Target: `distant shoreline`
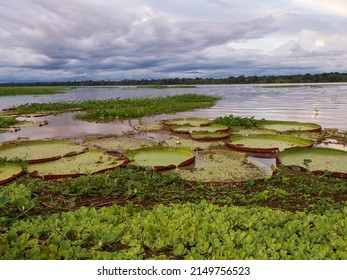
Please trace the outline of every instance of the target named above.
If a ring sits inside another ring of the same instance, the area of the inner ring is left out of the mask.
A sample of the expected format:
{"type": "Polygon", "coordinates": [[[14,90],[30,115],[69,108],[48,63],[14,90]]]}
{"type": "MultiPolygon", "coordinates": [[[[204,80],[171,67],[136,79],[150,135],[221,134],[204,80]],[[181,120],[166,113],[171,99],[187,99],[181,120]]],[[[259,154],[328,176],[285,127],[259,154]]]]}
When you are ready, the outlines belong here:
{"type": "Polygon", "coordinates": [[[234,84],[274,84],[297,83],[301,84],[312,83],[340,83],[347,82],[347,73],[329,72],[331,73],[311,74],[285,75],[273,76],[275,75],[261,76],[247,76],[243,75],[237,76],[232,76],[224,78],[185,78],[141,79],[126,79],[115,81],[98,80],[98,81],[89,80],[79,81],[49,81],[41,82],[43,81],[20,82],[6,82],[0,83],[0,86],[80,86],[152,86],[189,85],[234,84]]]}

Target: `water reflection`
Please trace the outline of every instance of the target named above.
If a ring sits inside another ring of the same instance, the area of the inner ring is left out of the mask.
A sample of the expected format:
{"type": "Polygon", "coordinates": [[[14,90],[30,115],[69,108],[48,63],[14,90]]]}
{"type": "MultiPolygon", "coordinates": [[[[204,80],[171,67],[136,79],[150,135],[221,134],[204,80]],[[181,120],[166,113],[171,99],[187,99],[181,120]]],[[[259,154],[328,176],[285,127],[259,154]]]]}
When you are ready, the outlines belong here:
{"type": "Polygon", "coordinates": [[[29,138],[35,140],[35,139],[54,138],[60,139],[67,138],[80,138],[88,135],[103,134],[115,134],[120,135],[128,131],[135,131],[128,121],[124,122],[104,123],[93,123],[77,120],[73,118],[74,113],[66,113],[56,116],[52,116],[36,118],[29,118],[26,120],[48,120],[49,124],[41,127],[26,127],[17,132],[9,132],[0,134],[0,141],[2,142],[14,140],[18,138],[29,138]]]}

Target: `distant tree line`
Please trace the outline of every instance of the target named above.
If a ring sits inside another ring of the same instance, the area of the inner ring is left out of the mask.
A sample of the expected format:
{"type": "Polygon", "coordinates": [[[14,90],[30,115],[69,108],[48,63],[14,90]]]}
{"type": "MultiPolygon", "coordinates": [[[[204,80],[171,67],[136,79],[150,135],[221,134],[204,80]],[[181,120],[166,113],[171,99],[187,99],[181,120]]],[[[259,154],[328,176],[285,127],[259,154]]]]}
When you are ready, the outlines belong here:
{"type": "Polygon", "coordinates": [[[149,85],[182,85],[217,84],[257,84],[280,83],[318,83],[341,82],[347,82],[347,73],[330,72],[332,73],[288,75],[274,76],[247,76],[241,75],[236,77],[232,76],[225,78],[179,78],[157,79],[126,79],[118,81],[104,81],[106,80],[95,81],[91,80],[77,81],[49,82],[32,82],[22,83],[18,82],[4,83],[0,84],[3,86],[77,86],[116,86],[149,85]]]}

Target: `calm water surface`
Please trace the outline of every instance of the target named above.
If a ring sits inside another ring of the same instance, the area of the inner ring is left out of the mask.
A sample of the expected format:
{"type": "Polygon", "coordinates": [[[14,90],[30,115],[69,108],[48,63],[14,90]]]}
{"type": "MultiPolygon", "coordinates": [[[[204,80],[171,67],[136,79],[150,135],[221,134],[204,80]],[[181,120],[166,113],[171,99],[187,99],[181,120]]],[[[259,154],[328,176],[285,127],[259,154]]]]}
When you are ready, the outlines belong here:
{"type": "Polygon", "coordinates": [[[161,89],[137,89],[133,87],[105,88],[79,88],[71,90],[64,94],[32,96],[16,96],[0,97],[0,110],[16,105],[35,102],[44,103],[42,102],[74,101],[90,99],[129,98],[145,96],[150,97],[188,93],[200,93],[222,97],[212,108],[169,115],[160,115],[153,117],[108,124],[92,123],[75,120],[73,118],[74,113],[69,113],[41,118],[35,118],[35,120],[48,120],[49,124],[43,127],[25,128],[18,132],[0,134],[0,142],[12,140],[18,137],[28,137],[32,139],[51,138],[71,138],[94,134],[119,134],[133,129],[132,126],[140,122],[152,122],[156,120],[179,117],[206,117],[211,119],[220,116],[224,116],[229,114],[274,120],[287,120],[318,123],[324,128],[337,128],[341,130],[347,130],[347,84],[307,84],[292,88],[263,88],[258,85],[217,85],[197,86],[197,88],[181,89],[177,88],[161,89]]]}

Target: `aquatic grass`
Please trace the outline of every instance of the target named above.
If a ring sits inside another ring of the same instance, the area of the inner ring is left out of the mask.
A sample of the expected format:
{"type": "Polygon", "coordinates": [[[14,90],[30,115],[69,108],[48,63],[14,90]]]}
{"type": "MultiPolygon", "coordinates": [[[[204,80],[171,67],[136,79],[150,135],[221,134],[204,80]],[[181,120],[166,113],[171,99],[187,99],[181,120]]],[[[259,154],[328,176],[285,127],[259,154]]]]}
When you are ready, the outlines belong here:
{"type": "Polygon", "coordinates": [[[77,102],[65,102],[43,103],[34,103],[21,105],[12,108],[22,114],[45,112],[62,112],[77,109],[85,110],[85,112],[76,115],[76,118],[88,121],[110,121],[144,117],[153,115],[179,112],[211,107],[220,98],[211,96],[198,94],[188,94],[150,98],[146,97],[136,98],[96,100],[89,100],[77,102]]]}
{"type": "Polygon", "coordinates": [[[15,119],[9,118],[0,118],[0,128],[8,128],[19,123],[19,121],[15,119]]]}
{"type": "Polygon", "coordinates": [[[68,89],[65,87],[47,87],[43,86],[39,87],[17,86],[10,87],[12,86],[0,86],[0,96],[24,95],[32,95],[51,94],[63,93],[68,89]]]}

